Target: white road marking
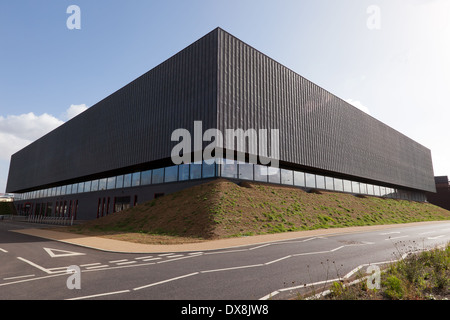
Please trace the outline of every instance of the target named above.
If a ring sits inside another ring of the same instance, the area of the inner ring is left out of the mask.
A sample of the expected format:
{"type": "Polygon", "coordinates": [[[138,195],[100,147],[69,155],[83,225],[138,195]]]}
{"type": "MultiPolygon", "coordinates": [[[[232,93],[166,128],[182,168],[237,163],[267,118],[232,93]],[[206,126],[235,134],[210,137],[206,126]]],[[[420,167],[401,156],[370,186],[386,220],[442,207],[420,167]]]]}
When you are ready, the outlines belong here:
{"type": "Polygon", "coordinates": [[[87,267],[99,265],[102,263],[89,263],[91,264],[85,264],[79,266],[81,267],[87,267]]]}
{"type": "Polygon", "coordinates": [[[431,231],[427,232],[420,233],[417,235],[424,235],[433,233],[437,233],[439,231],[431,231]]]}
{"type": "Polygon", "coordinates": [[[11,277],[5,278],[2,280],[10,280],[23,278],[27,278],[35,276],[34,274],[30,274],[32,275],[27,275],[21,276],[11,277]]]}
{"type": "Polygon", "coordinates": [[[86,267],[86,270],[88,270],[100,268],[105,268],[110,266],[107,265],[98,265],[94,266],[86,267]]]}
{"type": "Polygon", "coordinates": [[[141,260],[145,262],[150,261],[159,260],[163,258],[158,257],[156,258],[152,258],[141,260]]]}
{"type": "Polygon", "coordinates": [[[164,254],[157,255],[161,257],[166,256],[172,255],[175,253],[168,253],[164,254]]]}
{"type": "Polygon", "coordinates": [[[21,257],[18,257],[16,258],[27,263],[34,267],[39,269],[39,270],[43,271],[48,274],[50,274],[53,272],[36,264],[32,262],[21,257]]]}
{"type": "Polygon", "coordinates": [[[140,257],[134,259],[139,260],[151,258],[154,256],[144,256],[146,257],[140,257]]]}
{"type": "Polygon", "coordinates": [[[127,293],[131,291],[129,290],[123,290],[121,291],[111,292],[99,294],[92,295],[80,297],[68,299],[66,300],[79,300],[92,298],[105,296],[110,295],[125,293],[127,293]]]}
{"type": "Polygon", "coordinates": [[[128,262],[123,262],[117,263],[117,265],[121,265],[132,264],[137,263],[137,261],[126,261],[128,262]]]}
{"type": "Polygon", "coordinates": [[[275,260],[265,263],[263,264],[265,265],[269,265],[280,261],[288,258],[293,257],[290,255],[288,256],[286,256],[282,258],[275,260]]]}
{"type": "Polygon", "coordinates": [[[4,249],[0,248],[0,252],[1,251],[5,253],[8,253],[8,251],[4,249]]]}
{"type": "Polygon", "coordinates": [[[430,240],[434,240],[447,236],[445,235],[438,235],[440,236],[433,237],[429,237],[426,239],[430,240]]]}
{"type": "Polygon", "coordinates": [[[177,280],[199,274],[199,272],[194,272],[196,273],[193,273],[177,277],[161,281],[151,284],[143,286],[136,288],[132,289],[135,291],[143,289],[165,283],[177,280]]]}
{"type": "Polygon", "coordinates": [[[263,266],[265,264],[256,264],[254,265],[248,265],[232,267],[227,268],[217,269],[210,270],[200,271],[200,273],[208,273],[217,272],[233,270],[240,269],[250,268],[263,266]]]}
{"type": "Polygon", "coordinates": [[[128,261],[128,259],[123,259],[121,260],[117,260],[109,261],[109,263],[116,263],[128,261]]]}
{"type": "Polygon", "coordinates": [[[74,256],[85,255],[85,253],[74,252],[63,250],[48,248],[42,248],[53,258],[63,257],[74,256]],[[59,252],[61,253],[56,253],[59,252]]]}
{"type": "Polygon", "coordinates": [[[406,236],[391,237],[390,237],[386,239],[383,240],[393,240],[402,238],[409,237],[408,235],[404,235],[406,236]]]}
{"type": "Polygon", "coordinates": [[[385,235],[394,234],[398,234],[402,232],[387,232],[385,233],[380,233],[380,235],[385,235]]]}

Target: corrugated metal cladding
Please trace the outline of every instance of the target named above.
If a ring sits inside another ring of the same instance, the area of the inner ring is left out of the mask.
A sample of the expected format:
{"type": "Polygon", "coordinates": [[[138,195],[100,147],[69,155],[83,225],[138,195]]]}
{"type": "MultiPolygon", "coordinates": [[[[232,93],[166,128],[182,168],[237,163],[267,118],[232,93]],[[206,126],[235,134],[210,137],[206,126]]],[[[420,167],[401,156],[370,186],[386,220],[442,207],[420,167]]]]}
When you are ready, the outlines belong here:
{"type": "Polygon", "coordinates": [[[213,31],[177,54],[84,112],[12,156],[7,188],[8,192],[18,192],[33,188],[137,165],[159,159],[170,157],[171,151],[176,142],[171,142],[171,135],[174,130],[180,128],[193,129],[195,119],[203,121],[204,129],[216,128],[217,84],[217,32],[213,31]]]}
{"type": "Polygon", "coordinates": [[[311,167],[329,172],[427,191],[435,191],[430,151],[417,143],[336,97],[222,30],[218,28],[155,68],[90,108],[83,113],[12,156],[7,192],[19,192],[68,181],[134,167],[157,160],[169,158],[175,142],[170,141],[173,130],[184,127],[192,132],[195,119],[203,122],[203,131],[209,128],[228,129],[280,129],[280,159],[293,166],[311,167]]]}
{"type": "Polygon", "coordinates": [[[280,160],[293,164],[316,168],[323,170],[416,189],[435,192],[431,151],[302,77],[224,31],[219,30],[219,76],[218,121],[220,130],[241,128],[245,130],[250,128],[259,129],[280,129],[280,160]]]}

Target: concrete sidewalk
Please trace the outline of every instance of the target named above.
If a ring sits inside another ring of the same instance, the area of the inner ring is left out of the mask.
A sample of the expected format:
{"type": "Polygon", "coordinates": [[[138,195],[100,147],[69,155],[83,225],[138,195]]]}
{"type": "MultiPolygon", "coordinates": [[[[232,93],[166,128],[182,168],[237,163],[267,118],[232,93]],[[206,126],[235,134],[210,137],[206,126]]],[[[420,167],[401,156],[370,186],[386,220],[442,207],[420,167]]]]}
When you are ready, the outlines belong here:
{"type": "Polygon", "coordinates": [[[12,231],[28,235],[62,242],[103,251],[123,253],[147,253],[178,252],[203,251],[222,249],[250,245],[264,244],[269,242],[282,241],[308,237],[328,236],[349,233],[355,233],[403,227],[432,224],[447,223],[450,221],[431,221],[429,222],[421,222],[402,224],[365,226],[342,228],[324,229],[263,235],[244,237],[231,238],[193,243],[170,245],[161,245],[141,244],[124,241],[108,239],[101,237],[83,236],[83,235],[67,233],[44,229],[32,229],[12,230],[12,231]]]}

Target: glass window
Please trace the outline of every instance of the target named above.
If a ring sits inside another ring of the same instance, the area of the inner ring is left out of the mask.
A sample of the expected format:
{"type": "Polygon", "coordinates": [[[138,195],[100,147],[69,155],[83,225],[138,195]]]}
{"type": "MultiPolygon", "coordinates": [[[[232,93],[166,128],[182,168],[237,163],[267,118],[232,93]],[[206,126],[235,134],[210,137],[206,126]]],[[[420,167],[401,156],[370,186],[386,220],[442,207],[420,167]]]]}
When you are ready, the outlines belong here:
{"type": "Polygon", "coordinates": [[[374,186],[370,184],[367,184],[366,186],[367,190],[367,194],[370,195],[375,195],[374,188],[374,186]]]}
{"type": "Polygon", "coordinates": [[[116,185],[116,177],[111,177],[107,178],[107,185],[106,187],[108,190],[115,189],[116,185]]]}
{"type": "Polygon", "coordinates": [[[306,187],[310,188],[314,188],[316,187],[315,176],[314,174],[306,173],[305,172],[305,177],[306,187]]]}
{"type": "Polygon", "coordinates": [[[317,188],[321,189],[325,189],[325,177],[320,175],[316,175],[316,182],[317,188]]]}
{"type": "Polygon", "coordinates": [[[302,172],[294,171],[294,185],[296,186],[305,187],[305,174],[302,172]]]}
{"type": "Polygon", "coordinates": [[[78,192],[78,184],[72,184],[72,194],[77,194],[78,192]]]}
{"type": "Polygon", "coordinates": [[[256,181],[263,182],[267,182],[268,180],[268,168],[267,166],[257,165],[255,163],[254,168],[254,180],[256,181]]]}
{"type": "Polygon", "coordinates": [[[224,163],[221,166],[221,175],[222,177],[231,178],[238,178],[237,171],[237,162],[233,160],[225,159],[224,163]]]}
{"type": "Polygon", "coordinates": [[[293,185],[293,171],[291,170],[281,169],[281,183],[287,185],[293,185]]]}
{"type": "Polygon", "coordinates": [[[99,185],[99,180],[93,180],[91,184],[91,191],[98,191],[99,185]]]}
{"type": "Polygon", "coordinates": [[[78,193],[83,193],[84,191],[84,182],[82,182],[78,184],[78,193]]]}
{"type": "Polygon", "coordinates": [[[179,165],[179,181],[184,181],[189,180],[189,169],[190,165],[188,164],[183,164],[179,165]]]}
{"type": "Polygon", "coordinates": [[[125,176],[124,174],[123,187],[126,188],[131,187],[132,185],[132,174],[126,174],[125,176]]]}
{"type": "Polygon", "coordinates": [[[189,180],[189,164],[180,164],[178,167],[178,176],[180,181],[184,181],[189,180]]]}
{"type": "Polygon", "coordinates": [[[363,194],[368,194],[367,191],[367,184],[364,183],[360,183],[360,193],[363,194]]]}
{"type": "Polygon", "coordinates": [[[136,172],[132,174],[132,185],[133,187],[137,186],[140,186],[141,174],[140,172],[136,172]]]}
{"type": "Polygon", "coordinates": [[[124,176],[122,175],[120,175],[116,177],[116,187],[115,185],[116,189],[118,189],[123,188],[124,176]]]}
{"type": "Polygon", "coordinates": [[[150,185],[151,183],[152,170],[146,170],[148,171],[143,171],[141,174],[141,185],[150,185]]]}
{"type": "Polygon", "coordinates": [[[174,182],[178,180],[178,166],[173,166],[169,167],[166,167],[165,170],[165,175],[164,180],[166,183],[169,182],[174,182]]]}
{"type": "Polygon", "coordinates": [[[202,174],[202,167],[201,162],[195,162],[190,164],[190,178],[191,180],[196,179],[200,179],[202,174]]]}
{"type": "Polygon", "coordinates": [[[352,192],[358,194],[360,193],[360,187],[359,182],[353,181],[352,182],[352,192]]]}
{"type": "Polygon", "coordinates": [[[386,187],[380,186],[380,195],[382,196],[386,196],[386,187]]]}
{"type": "Polygon", "coordinates": [[[100,179],[99,182],[99,188],[100,192],[102,190],[106,190],[107,186],[107,178],[103,178],[105,179],[100,179]]]}
{"type": "Polygon", "coordinates": [[[61,195],[61,186],[57,187],[56,188],[56,196],[57,196],[61,195]]]}
{"type": "Polygon", "coordinates": [[[375,185],[374,188],[374,192],[376,196],[380,196],[380,187],[375,185]]]}
{"type": "Polygon", "coordinates": [[[152,179],[152,184],[156,184],[163,183],[164,181],[164,168],[161,168],[153,170],[152,179]]]}
{"type": "Polygon", "coordinates": [[[331,177],[325,177],[325,189],[330,190],[334,190],[334,179],[331,177]]]}
{"type": "Polygon", "coordinates": [[[239,163],[239,178],[245,180],[253,180],[254,176],[254,171],[253,164],[249,163],[241,163],[243,162],[239,163]]]}
{"type": "Polygon", "coordinates": [[[215,177],[216,166],[215,161],[212,161],[211,159],[207,162],[203,161],[203,168],[202,166],[203,171],[202,176],[203,174],[203,178],[208,178],[215,177]]]}
{"type": "Polygon", "coordinates": [[[268,168],[268,182],[273,183],[281,183],[281,173],[279,168],[269,167],[268,168]]]}
{"type": "Polygon", "coordinates": [[[65,185],[61,187],[61,195],[66,195],[66,192],[67,186],[65,185]]]}
{"type": "Polygon", "coordinates": [[[85,182],[84,191],[85,192],[89,192],[91,191],[91,187],[92,181],[87,181],[89,182],[85,182]]]}
{"type": "Polygon", "coordinates": [[[341,191],[345,190],[343,188],[343,180],[341,179],[334,178],[334,183],[335,191],[341,191]]]}
{"type": "Polygon", "coordinates": [[[344,192],[352,192],[352,188],[351,181],[347,180],[343,180],[344,192]]]}

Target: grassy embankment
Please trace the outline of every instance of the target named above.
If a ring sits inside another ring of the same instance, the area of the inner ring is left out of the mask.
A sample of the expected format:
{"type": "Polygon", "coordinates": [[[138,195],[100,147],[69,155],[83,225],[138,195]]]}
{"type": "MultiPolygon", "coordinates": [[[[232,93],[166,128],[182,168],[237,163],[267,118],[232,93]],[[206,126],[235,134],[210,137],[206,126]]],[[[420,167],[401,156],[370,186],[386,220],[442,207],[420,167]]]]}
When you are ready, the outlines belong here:
{"type": "Polygon", "coordinates": [[[180,243],[232,237],[305,230],[369,225],[405,223],[421,221],[450,220],[450,212],[432,204],[365,196],[358,196],[341,193],[319,191],[308,193],[298,188],[249,182],[244,182],[240,185],[221,179],[213,181],[168,195],[115,214],[71,228],[69,231],[89,235],[96,235],[143,243],[180,243]]]}

